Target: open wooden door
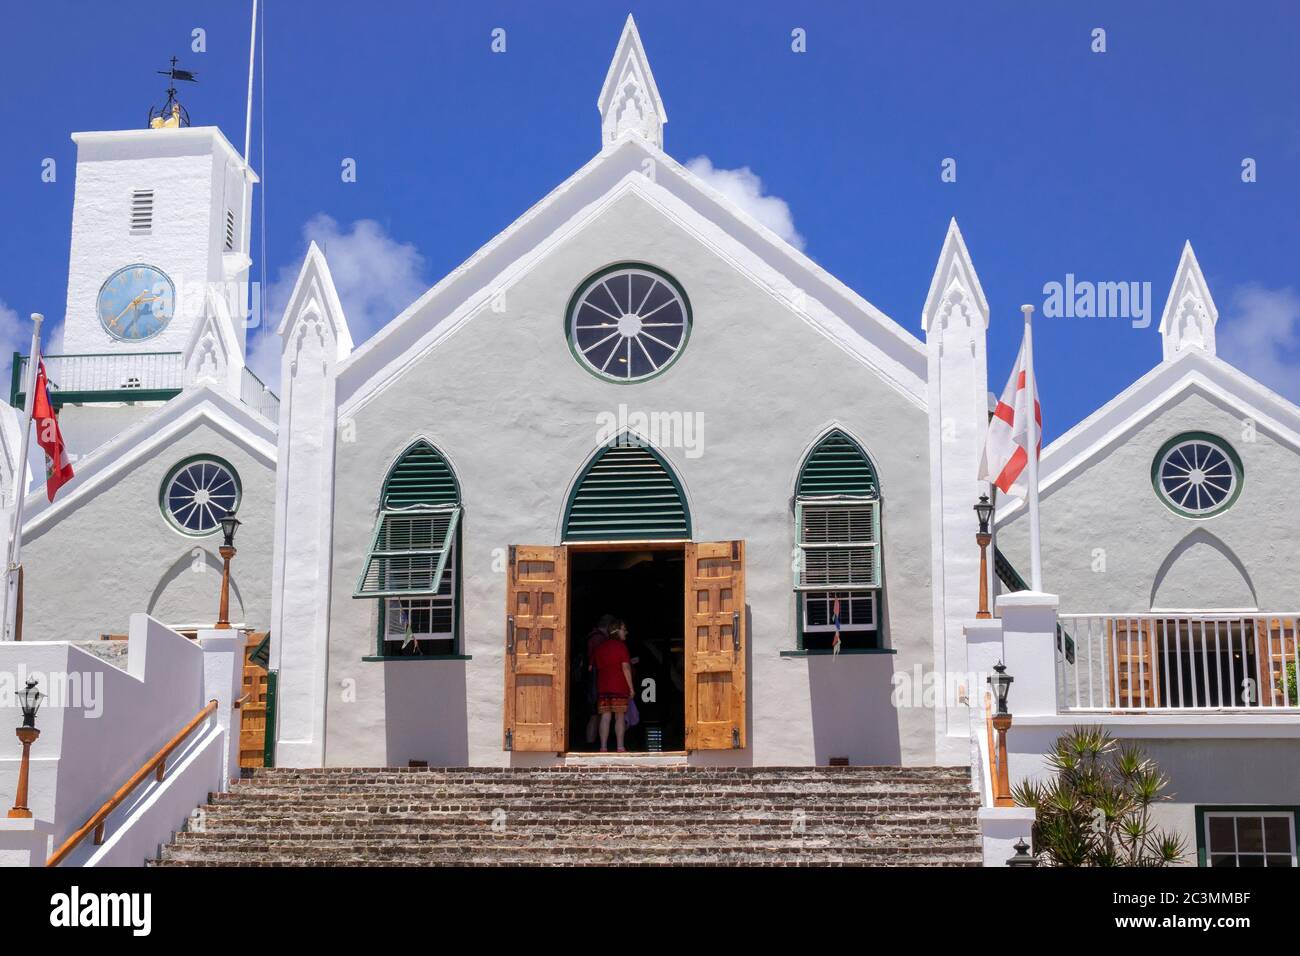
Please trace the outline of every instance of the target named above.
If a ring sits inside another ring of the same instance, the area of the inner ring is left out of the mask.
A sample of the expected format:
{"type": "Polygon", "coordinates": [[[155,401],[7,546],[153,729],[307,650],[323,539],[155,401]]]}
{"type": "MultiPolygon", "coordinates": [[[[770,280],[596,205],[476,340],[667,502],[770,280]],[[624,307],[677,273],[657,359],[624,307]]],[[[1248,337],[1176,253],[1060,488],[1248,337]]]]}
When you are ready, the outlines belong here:
{"type": "Polygon", "coordinates": [[[685,643],[686,749],[737,749],[746,746],[746,708],[744,562],[744,541],[686,543],[685,547],[685,643]]]}
{"type": "Polygon", "coordinates": [[[240,741],[239,762],[240,768],[253,768],[266,766],[266,745],[268,706],[268,671],[265,665],[264,646],[268,636],[265,632],[248,632],[244,654],[242,696],[245,700],[240,709],[240,741]]]}
{"type": "Polygon", "coordinates": [[[567,591],[568,555],[565,546],[519,546],[511,546],[508,566],[505,673],[504,750],[562,753],[566,748],[567,687],[567,591]]]}
{"type": "Polygon", "coordinates": [[[1300,666],[1297,659],[1300,647],[1297,637],[1299,621],[1292,617],[1254,620],[1259,677],[1263,685],[1260,689],[1257,701],[1263,706],[1296,706],[1300,701],[1297,683],[1300,679],[1300,666]]]}

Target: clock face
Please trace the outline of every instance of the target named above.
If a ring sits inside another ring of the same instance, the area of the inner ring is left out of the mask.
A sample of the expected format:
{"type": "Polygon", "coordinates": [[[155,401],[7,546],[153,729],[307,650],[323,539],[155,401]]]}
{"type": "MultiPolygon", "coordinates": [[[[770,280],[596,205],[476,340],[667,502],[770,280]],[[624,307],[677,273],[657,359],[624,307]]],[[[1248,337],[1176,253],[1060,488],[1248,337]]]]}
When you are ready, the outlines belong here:
{"type": "Polygon", "coordinates": [[[114,338],[125,341],[139,341],[148,339],[162,332],[174,314],[175,288],[169,277],[159,269],[145,264],[132,264],[116,271],[102,285],[97,302],[98,313],[103,327],[114,338]]]}

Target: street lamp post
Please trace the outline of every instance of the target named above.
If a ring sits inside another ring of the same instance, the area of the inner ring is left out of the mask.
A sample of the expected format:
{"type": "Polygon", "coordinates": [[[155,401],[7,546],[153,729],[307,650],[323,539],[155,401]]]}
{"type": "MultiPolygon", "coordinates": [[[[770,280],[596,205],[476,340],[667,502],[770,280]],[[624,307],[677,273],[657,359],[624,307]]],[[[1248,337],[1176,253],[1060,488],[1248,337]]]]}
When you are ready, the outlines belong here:
{"type": "Polygon", "coordinates": [[[1015,806],[1010,791],[1007,745],[1007,733],[1012,723],[1012,716],[1007,708],[1007,701],[1010,685],[1015,681],[1011,675],[1007,674],[1005,665],[1000,661],[994,668],[995,673],[987,678],[989,684],[993,687],[997,704],[997,711],[992,717],[992,723],[997,735],[997,762],[994,801],[995,806],[1015,806]]]}
{"type": "Polygon", "coordinates": [[[990,619],[992,616],[989,610],[988,599],[987,548],[991,541],[991,534],[989,530],[989,524],[994,508],[987,495],[981,495],[979,501],[974,507],[979,523],[979,528],[976,537],[980,552],[979,579],[979,603],[976,619],[990,619]]]}
{"type": "Polygon", "coordinates": [[[35,716],[43,696],[36,688],[36,678],[29,678],[24,689],[20,694],[20,704],[23,716],[23,724],[15,730],[22,745],[22,752],[14,805],[8,812],[8,818],[31,818],[32,814],[27,805],[30,752],[31,745],[41,735],[35,726],[35,716]]]}
{"type": "Polygon", "coordinates": [[[241,523],[229,510],[220,521],[224,537],[223,543],[218,550],[223,560],[223,566],[219,612],[219,619],[215,626],[219,629],[230,629],[229,614],[229,585],[231,560],[237,553],[234,543],[235,534],[241,523]]]}

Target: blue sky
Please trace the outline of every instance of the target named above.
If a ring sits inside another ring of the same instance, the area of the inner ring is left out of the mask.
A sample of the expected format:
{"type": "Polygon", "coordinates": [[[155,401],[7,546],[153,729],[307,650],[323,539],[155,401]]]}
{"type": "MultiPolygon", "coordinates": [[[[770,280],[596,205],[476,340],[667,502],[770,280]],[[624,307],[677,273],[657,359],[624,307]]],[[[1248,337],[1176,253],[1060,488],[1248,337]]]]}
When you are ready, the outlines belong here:
{"type": "MultiPolygon", "coordinates": [[[[1219,352],[1300,400],[1300,72],[1300,5],[1290,0],[1227,2],[744,3],[656,2],[356,3],[265,0],[265,155],[255,126],[253,162],[266,183],[266,279],[274,302],[301,259],[308,234],[324,240],[357,338],[362,340],[588,160],[600,148],[596,98],[626,14],[634,12],[669,115],[665,149],[682,162],[704,156],[715,170],[751,170],[725,178],[776,225],[801,236],[806,253],[914,334],[948,219],[957,216],[991,305],[990,388],[1000,392],[1019,344],[1021,301],[1043,305],[1045,282],[1151,282],[1151,326],[1139,330],[1126,318],[1043,318],[1037,325],[1037,362],[1049,440],[1153,367],[1161,355],[1157,324],[1184,239],[1191,239],[1220,310],[1219,352]],[[342,159],[356,159],[357,182],[341,181],[342,159]],[[506,30],[506,53],[491,52],[491,31],[506,30]],[[794,28],[806,30],[807,53],[790,50],[794,28]],[[1242,160],[1256,162],[1257,182],[1242,183],[1242,160]],[[1092,52],[1094,28],[1106,30],[1106,53],[1092,52]],[[956,160],[956,183],[940,179],[944,159],[956,160]]],[[[63,320],[75,162],[72,130],[137,128],[165,86],[154,73],[174,53],[201,78],[185,99],[196,124],[218,124],[238,147],[242,141],[250,2],[46,2],[7,6],[0,18],[0,129],[0,205],[6,217],[0,266],[0,346],[15,348],[32,310],[63,320]],[[45,156],[59,163],[56,183],[40,181],[45,156]],[[207,52],[189,51],[194,27],[206,30],[207,52]]]]}

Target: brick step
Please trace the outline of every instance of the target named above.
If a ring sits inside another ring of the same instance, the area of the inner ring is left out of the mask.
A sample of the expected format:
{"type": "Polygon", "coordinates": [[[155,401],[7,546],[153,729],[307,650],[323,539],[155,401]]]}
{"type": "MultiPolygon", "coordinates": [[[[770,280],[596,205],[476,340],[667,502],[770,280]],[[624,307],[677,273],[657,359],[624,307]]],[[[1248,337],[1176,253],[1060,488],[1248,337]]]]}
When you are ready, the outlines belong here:
{"type": "MultiPolygon", "coordinates": [[[[544,814],[525,810],[505,815],[509,826],[577,828],[590,832],[625,829],[630,826],[662,827],[700,827],[730,829],[767,825],[789,826],[793,819],[800,819],[809,827],[843,827],[849,830],[880,827],[973,826],[971,813],[964,811],[933,813],[929,811],[878,813],[869,815],[810,812],[800,814],[738,811],[716,815],[635,814],[631,819],[596,819],[583,815],[544,814]]],[[[349,827],[381,828],[438,826],[464,829],[489,824],[496,818],[495,812],[481,808],[462,811],[425,814],[395,813],[388,814],[322,813],[287,814],[269,810],[264,813],[219,813],[210,808],[203,815],[204,831],[211,832],[248,828],[272,830],[297,829],[322,830],[349,827]]]]}
{"type": "Polygon", "coordinates": [[[504,784],[534,786],[549,784],[569,786],[615,785],[690,786],[710,786],[721,785],[744,786],[815,784],[836,787],[851,787],[861,785],[915,785],[970,786],[969,774],[945,775],[918,773],[897,774],[812,772],[784,774],[716,774],[686,770],[626,770],[621,768],[605,770],[558,771],[547,770],[492,774],[432,770],[334,774],[315,772],[272,773],[256,771],[244,782],[254,786],[369,786],[504,784]]]}
{"type": "Polygon", "coordinates": [[[217,802],[240,799],[279,799],[300,798],[305,800],[367,798],[381,796],[391,799],[482,799],[492,797],[520,797],[591,801],[630,800],[642,799],[648,802],[695,799],[705,797],[721,800],[741,799],[782,800],[796,799],[805,802],[815,798],[852,800],[857,801],[890,798],[945,798],[957,800],[977,800],[976,796],[969,788],[947,787],[879,787],[816,789],[795,786],[779,787],[702,787],[682,788],[626,787],[574,788],[510,786],[463,788],[437,787],[403,788],[378,785],[367,787],[304,787],[300,788],[239,786],[216,797],[217,802]]]}
{"type": "Polygon", "coordinates": [[[507,835],[519,835],[532,840],[573,840],[577,842],[619,839],[675,839],[690,835],[713,840],[802,839],[809,835],[821,839],[910,839],[935,835],[977,835],[980,828],[972,823],[899,822],[882,825],[849,822],[836,825],[805,825],[799,832],[787,821],[764,823],[734,823],[730,826],[702,823],[674,826],[641,825],[637,823],[602,828],[511,822],[502,830],[495,830],[489,821],[474,821],[472,826],[448,826],[440,821],[417,825],[398,823],[392,826],[359,825],[348,831],[329,827],[224,826],[181,832],[174,841],[181,845],[200,843],[204,840],[306,840],[313,843],[346,843],[358,840],[444,840],[450,844],[469,840],[495,840],[507,835]]]}
{"type": "Polygon", "coordinates": [[[526,845],[503,846],[498,848],[394,844],[315,850],[305,847],[282,848],[254,845],[236,848],[224,845],[189,849],[165,848],[162,863],[221,860],[238,866],[257,861],[293,864],[331,865],[364,863],[483,864],[523,863],[544,865],[558,860],[586,864],[637,862],[680,865],[684,863],[739,863],[778,859],[788,863],[815,860],[834,862],[891,860],[905,865],[920,857],[975,862],[979,857],[978,847],[968,842],[914,844],[907,846],[869,845],[801,846],[772,842],[736,847],[721,847],[710,845],[649,845],[587,846],[579,848],[526,845]]]}

